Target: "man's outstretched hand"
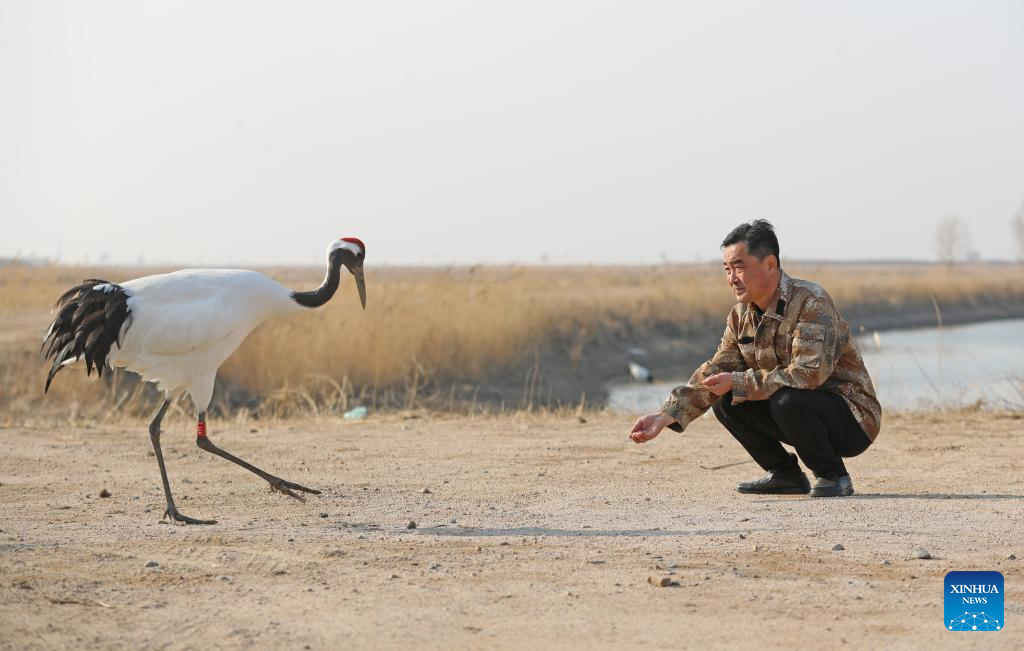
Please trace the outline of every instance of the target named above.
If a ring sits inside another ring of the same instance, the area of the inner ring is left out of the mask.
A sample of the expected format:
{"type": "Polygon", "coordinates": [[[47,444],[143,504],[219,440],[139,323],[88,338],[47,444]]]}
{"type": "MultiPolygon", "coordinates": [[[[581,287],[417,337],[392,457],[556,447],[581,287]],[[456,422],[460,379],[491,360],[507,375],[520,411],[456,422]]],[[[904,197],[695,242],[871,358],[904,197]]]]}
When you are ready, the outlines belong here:
{"type": "Polygon", "coordinates": [[[637,444],[644,443],[653,439],[661,433],[662,429],[675,421],[674,419],[667,415],[661,412],[643,416],[638,419],[631,430],[629,437],[637,444]]]}

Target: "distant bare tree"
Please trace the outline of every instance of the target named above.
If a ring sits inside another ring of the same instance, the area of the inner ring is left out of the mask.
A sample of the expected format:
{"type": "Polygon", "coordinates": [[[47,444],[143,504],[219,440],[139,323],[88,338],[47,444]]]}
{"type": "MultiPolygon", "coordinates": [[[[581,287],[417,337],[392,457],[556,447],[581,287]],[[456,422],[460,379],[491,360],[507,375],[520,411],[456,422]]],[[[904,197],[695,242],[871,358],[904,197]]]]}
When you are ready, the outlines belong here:
{"type": "Polygon", "coordinates": [[[1011,228],[1017,244],[1018,256],[1019,260],[1024,260],[1024,205],[1023,203],[1011,220],[1011,228]]]}
{"type": "Polygon", "coordinates": [[[970,250],[970,232],[965,222],[959,216],[951,215],[942,219],[937,226],[935,236],[935,247],[939,261],[947,265],[952,265],[970,250]]]}

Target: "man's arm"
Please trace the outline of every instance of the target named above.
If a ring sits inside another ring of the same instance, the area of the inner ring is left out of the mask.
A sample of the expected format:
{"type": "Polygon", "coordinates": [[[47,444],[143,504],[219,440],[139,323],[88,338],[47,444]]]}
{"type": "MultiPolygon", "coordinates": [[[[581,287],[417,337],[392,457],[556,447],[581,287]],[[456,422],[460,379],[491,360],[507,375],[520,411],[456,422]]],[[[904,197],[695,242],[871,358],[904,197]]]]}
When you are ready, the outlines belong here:
{"type": "Polygon", "coordinates": [[[841,351],[839,320],[835,308],[827,297],[813,297],[804,302],[799,313],[791,349],[791,363],[787,366],[778,366],[770,370],[750,369],[732,372],[733,405],[748,400],[765,400],[781,388],[817,389],[831,376],[841,351]]]}
{"type": "Polygon", "coordinates": [[[637,443],[643,443],[656,437],[665,426],[681,433],[688,424],[701,415],[716,401],[717,397],[702,385],[703,379],[720,373],[737,371],[745,367],[737,342],[736,327],[738,320],[738,313],[734,310],[730,315],[722,339],[713,357],[694,372],[687,384],[675,387],[659,412],[639,418],[630,433],[630,438],[637,443]]]}
{"type": "Polygon", "coordinates": [[[700,384],[708,378],[741,370],[745,365],[736,343],[735,312],[731,312],[722,339],[713,357],[699,366],[686,384],[676,387],[662,406],[662,410],[639,418],[630,431],[630,438],[637,443],[645,443],[661,433],[666,427],[677,432],[682,432],[693,420],[698,418],[717,401],[719,397],[700,384]]]}
{"type": "Polygon", "coordinates": [[[708,377],[727,372],[741,372],[746,366],[737,343],[736,329],[738,322],[738,312],[734,311],[730,315],[726,328],[719,345],[713,357],[698,368],[686,384],[675,387],[667,398],[660,411],[675,421],[667,426],[673,430],[681,433],[688,424],[706,412],[719,397],[702,384],[708,377]]]}

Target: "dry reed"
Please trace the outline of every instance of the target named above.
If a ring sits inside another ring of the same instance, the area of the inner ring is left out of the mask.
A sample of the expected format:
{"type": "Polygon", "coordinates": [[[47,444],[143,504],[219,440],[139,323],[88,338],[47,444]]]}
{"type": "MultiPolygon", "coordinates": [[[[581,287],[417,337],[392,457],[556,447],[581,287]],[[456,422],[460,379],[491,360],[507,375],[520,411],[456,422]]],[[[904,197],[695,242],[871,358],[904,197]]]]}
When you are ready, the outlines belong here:
{"type": "MultiPolygon", "coordinates": [[[[718,266],[709,264],[619,268],[577,267],[367,268],[368,310],[359,310],[353,284],[346,277],[336,299],[321,310],[269,322],[258,328],[221,369],[221,401],[266,414],[291,412],[332,413],[347,410],[355,400],[396,407],[415,407],[428,387],[476,383],[487,373],[518,362],[551,336],[584,337],[604,327],[626,324],[641,329],[658,324],[720,323],[733,301],[718,266]]],[[[0,269],[0,408],[22,412],[40,407],[45,367],[35,353],[51,304],[64,288],[92,276],[117,282],[162,270],[155,269],[11,266],[0,269]]],[[[909,303],[961,303],[983,295],[1024,300],[1024,267],[978,265],[953,269],[922,265],[793,265],[790,274],[823,283],[841,307],[870,304],[897,309],[909,303]]],[[[143,412],[151,406],[134,385],[116,392],[109,382],[86,381],[82,372],[64,372],[46,402],[61,404],[68,413],[85,413],[98,402],[109,408],[114,400],[131,412],[143,412]]],[[[281,268],[262,271],[297,290],[316,286],[322,277],[321,269],[281,268]]]]}

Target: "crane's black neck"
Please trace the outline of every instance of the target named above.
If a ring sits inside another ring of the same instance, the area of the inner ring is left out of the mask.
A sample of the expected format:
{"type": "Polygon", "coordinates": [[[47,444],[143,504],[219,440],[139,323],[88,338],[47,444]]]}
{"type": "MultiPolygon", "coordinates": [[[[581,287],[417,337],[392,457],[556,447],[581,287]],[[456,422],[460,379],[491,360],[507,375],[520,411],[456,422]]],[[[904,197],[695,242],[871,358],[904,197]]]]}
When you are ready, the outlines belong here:
{"type": "Polygon", "coordinates": [[[337,250],[330,256],[327,274],[322,284],[317,289],[304,292],[293,291],[290,296],[295,302],[304,307],[314,308],[322,306],[332,298],[339,287],[342,258],[337,250]]]}

